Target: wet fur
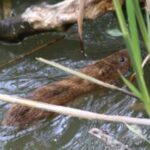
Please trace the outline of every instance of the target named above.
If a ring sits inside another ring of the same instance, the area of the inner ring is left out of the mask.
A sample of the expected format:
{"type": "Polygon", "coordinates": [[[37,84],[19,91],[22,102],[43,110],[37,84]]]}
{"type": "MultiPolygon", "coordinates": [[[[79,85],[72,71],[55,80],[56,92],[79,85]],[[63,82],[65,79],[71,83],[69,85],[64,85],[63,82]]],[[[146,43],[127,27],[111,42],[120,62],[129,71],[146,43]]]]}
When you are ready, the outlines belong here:
{"type": "MultiPolygon", "coordinates": [[[[59,105],[64,105],[69,102],[72,101],[79,96],[99,89],[100,87],[87,81],[74,76],[70,76],[66,78],[66,79],[43,86],[37,89],[30,94],[27,98],[38,101],[59,105]]],[[[80,71],[86,74],[101,80],[108,83],[112,83],[116,80],[117,80],[119,76],[116,70],[120,70],[124,74],[128,69],[130,65],[130,63],[128,55],[126,50],[122,50],[120,51],[115,53],[105,58],[92,63],[88,65],[82,69],[80,71]]],[[[2,122],[3,125],[5,125],[23,127],[34,122],[38,120],[44,119],[53,114],[52,112],[49,112],[38,109],[22,106],[18,104],[14,104],[8,111],[5,116],[2,122]]]]}

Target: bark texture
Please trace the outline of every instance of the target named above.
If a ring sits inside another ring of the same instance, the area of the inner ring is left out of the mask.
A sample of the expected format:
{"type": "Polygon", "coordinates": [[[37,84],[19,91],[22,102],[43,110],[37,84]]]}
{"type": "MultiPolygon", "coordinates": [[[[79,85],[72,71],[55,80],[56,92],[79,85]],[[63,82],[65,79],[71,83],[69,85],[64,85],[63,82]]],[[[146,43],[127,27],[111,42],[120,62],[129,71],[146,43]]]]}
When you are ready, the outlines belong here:
{"type": "MultiPolygon", "coordinates": [[[[43,3],[39,5],[35,5],[30,7],[26,9],[24,13],[19,16],[12,17],[7,19],[3,20],[0,21],[0,38],[1,40],[12,41],[16,41],[21,39],[28,35],[46,31],[56,30],[58,31],[67,29],[69,26],[77,22],[78,13],[79,9],[79,1],[77,0],[65,0],[63,1],[52,5],[45,3],[43,3]]],[[[98,16],[102,15],[109,11],[113,10],[113,7],[112,0],[86,0],[85,5],[85,12],[84,19],[94,19],[98,16]]]]}

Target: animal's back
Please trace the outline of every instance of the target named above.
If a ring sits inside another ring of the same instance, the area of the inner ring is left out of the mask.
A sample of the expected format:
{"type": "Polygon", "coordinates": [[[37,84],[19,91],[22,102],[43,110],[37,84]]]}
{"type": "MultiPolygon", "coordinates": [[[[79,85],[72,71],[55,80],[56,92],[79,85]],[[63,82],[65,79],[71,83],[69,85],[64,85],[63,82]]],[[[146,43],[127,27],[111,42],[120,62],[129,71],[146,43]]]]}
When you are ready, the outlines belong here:
{"type": "MultiPolygon", "coordinates": [[[[27,98],[38,101],[59,105],[64,105],[69,102],[73,100],[77,97],[83,94],[85,94],[96,90],[100,87],[95,84],[91,83],[87,81],[74,76],[70,76],[65,79],[48,85],[46,85],[41,87],[32,92],[27,98]]],[[[125,73],[128,69],[130,65],[130,62],[128,54],[126,50],[122,50],[120,51],[115,53],[105,58],[92,63],[88,65],[84,68],[80,70],[82,72],[96,78],[108,83],[112,83],[116,80],[117,80],[119,76],[117,70],[120,70],[120,72],[125,73]]],[[[5,125],[16,126],[23,127],[34,122],[35,121],[45,118],[53,114],[52,112],[49,112],[38,109],[26,107],[27,106],[22,106],[18,104],[14,104],[8,111],[5,116],[2,123],[5,125]]]]}

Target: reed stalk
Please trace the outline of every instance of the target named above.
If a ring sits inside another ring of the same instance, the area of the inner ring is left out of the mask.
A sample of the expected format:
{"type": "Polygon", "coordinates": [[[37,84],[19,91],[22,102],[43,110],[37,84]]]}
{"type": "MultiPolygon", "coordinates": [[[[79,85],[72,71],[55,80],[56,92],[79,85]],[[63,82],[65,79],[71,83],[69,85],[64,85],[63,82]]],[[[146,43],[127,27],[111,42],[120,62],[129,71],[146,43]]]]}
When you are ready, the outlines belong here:
{"type": "Polygon", "coordinates": [[[6,102],[13,103],[15,103],[30,107],[35,108],[36,108],[48,111],[53,112],[60,114],[67,115],[74,117],[83,118],[81,119],[96,120],[107,121],[111,122],[122,123],[131,124],[146,125],[150,126],[150,119],[142,118],[137,118],[124,116],[110,115],[100,114],[92,112],[81,110],[78,109],[61,106],[45,103],[27,99],[23,98],[20,98],[8,95],[2,94],[0,94],[0,99],[6,102]]]}
{"type": "Polygon", "coordinates": [[[140,8],[139,1],[137,0],[127,0],[125,1],[127,13],[128,21],[128,23],[125,19],[122,9],[121,5],[120,0],[113,0],[116,12],[120,26],[120,27],[122,31],[125,43],[128,49],[128,50],[131,60],[134,72],[136,73],[136,79],[138,86],[139,87],[137,87],[123,77],[122,77],[124,81],[132,92],[138,97],[139,97],[142,102],[144,103],[146,111],[150,117],[150,98],[148,90],[146,86],[142,64],[141,50],[139,42],[139,39],[138,26],[139,28],[145,44],[146,48],[147,46],[147,51],[148,51],[150,55],[150,43],[148,30],[146,27],[140,8]]]}

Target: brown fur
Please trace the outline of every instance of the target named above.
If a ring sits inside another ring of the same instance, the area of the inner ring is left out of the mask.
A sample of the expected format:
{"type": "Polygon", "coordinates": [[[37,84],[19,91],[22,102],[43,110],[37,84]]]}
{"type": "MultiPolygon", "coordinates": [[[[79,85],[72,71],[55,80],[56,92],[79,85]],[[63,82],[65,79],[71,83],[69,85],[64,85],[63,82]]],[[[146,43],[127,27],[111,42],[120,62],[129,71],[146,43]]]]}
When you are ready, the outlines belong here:
{"type": "MultiPolygon", "coordinates": [[[[70,76],[66,78],[66,79],[43,86],[37,89],[30,94],[27,98],[48,103],[59,105],[63,105],[69,102],[74,100],[75,98],[79,96],[96,90],[100,87],[87,81],[74,76],[70,76]]],[[[119,76],[116,70],[120,70],[124,74],[128,69],[130,65],[130,63],[128,55],[126,50],[122,50],[120,51],[115,53],[105,58],[88,65],[84,68],[80,70],[82,72],[86,74],[101,80],[108,83],[112,83],[116,80],[117,80],[119,76]]],[[[5,125],[7,125],[23,127],[34,122],[34,121],[39,120],[45,118],[49,116],[54,113],[44,111],[39,109],[31,108],[19,105],[20,104],[15,104],[10,108],[6,114],[2,123],[5,125]]]]}

